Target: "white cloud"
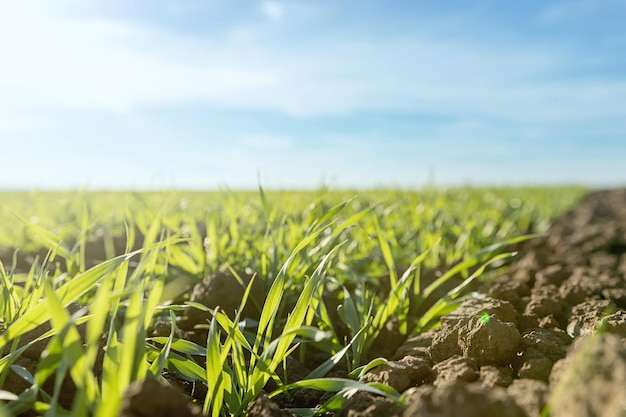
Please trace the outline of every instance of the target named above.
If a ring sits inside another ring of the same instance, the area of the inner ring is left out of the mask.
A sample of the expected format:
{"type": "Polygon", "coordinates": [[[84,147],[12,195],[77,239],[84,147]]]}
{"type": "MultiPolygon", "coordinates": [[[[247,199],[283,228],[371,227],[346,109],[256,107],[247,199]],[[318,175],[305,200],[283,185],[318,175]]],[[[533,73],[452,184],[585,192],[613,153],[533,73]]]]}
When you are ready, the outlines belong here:
{"type": "MultiPolygon", "coordinates": [[[[0,112],[36,110],[102,110],[118,112],[127,112],[140,107],[171,104],[201,100],[226,104],[235,96],[248,94],[273,82],[273,74],[220,61],[218,56],[212,63],[200,63],[193,55],[184,61],[164,54],[167,45],[184,47],[185,38],[168,39],[167,35],[152,28],[125,22],[101,19],[82,19],[43,13],[46,9],[36,12],[15,2],[10,12],[0,16],[0,49],[4,62],[0,69],[0,112]]],[[[196,49],[197,56],[207,56],[200,49],[196,49]]]]}
{"type": "MultiPolygon", "coordinates": [[[[21,126],[29,117],[43,117],[51,111],[79,110],[129,113],[149,107],[199,103],[217,107],[275,111],[298,116],[339,115],[361,111],[399,111],[494,117],[527,122],[619,119],[626,117],[626,81],[604,79],[579,81],[539,81],[543,77],[574,65],[579,58],[547,46],[529,45],[477,44],[459,39],[434,39],[416,35],[403,38],[388,36],[367,42],[351,41],[331,32],[327,36],[285,40],[285,33],[271,35],[262,24],[231,28],[233,33],[248,33],[244,36],[217,38],[185,36],[129,21],[87,18],[50,10],[43,1],[30,8],[24,1],[6,3],[0,16],[0,120],[15,117],[21,126]]],[[[262,6],[267,16],[282,16],[282,6],[276,1],[265,1],[262,6]]]]}
{"type": "Polygon", "coordinates": [[[262,2],[262,10],[265,15],[269,18],[273,20],[277,20],[283,17],[284,13],[284,9],[282,5],[276,1],[270,0],[262,2]]]}

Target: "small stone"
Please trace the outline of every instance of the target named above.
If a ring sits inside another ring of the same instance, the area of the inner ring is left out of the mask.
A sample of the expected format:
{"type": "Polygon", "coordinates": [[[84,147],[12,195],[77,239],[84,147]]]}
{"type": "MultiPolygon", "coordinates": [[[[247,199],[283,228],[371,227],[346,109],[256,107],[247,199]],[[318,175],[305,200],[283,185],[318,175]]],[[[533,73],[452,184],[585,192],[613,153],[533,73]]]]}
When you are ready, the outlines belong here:
{"type": "Polygon", "coordinates": [[[528,286],[524,283],[519,281],[513,280],[509,277],[503,277],[507,280],[497,280],[490,284],[487,288],[488,295],[493,298],[507,302],[517,308],[520,303],[521,297],[528,296],[530,292],[528,286]]]}
{"type": "Polygon", "coordinates": [[[512,304],[508,302],[489,297],[470,299],[460,305],[452,314],[442,317],[442,323],[456,323],[460,321],[465,321],[470,318],[475,317],[480,317],[486,315],[496,318],[503,322],[517,323],[517,312],[512,304]]]}
{"type": "Polygon", "coordinates": [[[435,331],[429,331],[410,338],[403,343],[396,351],[393,358],[398,360],[406,356],[414,356],[429,357],[428,351],[433,342],[433,339],[435,335],[435,331]]]}

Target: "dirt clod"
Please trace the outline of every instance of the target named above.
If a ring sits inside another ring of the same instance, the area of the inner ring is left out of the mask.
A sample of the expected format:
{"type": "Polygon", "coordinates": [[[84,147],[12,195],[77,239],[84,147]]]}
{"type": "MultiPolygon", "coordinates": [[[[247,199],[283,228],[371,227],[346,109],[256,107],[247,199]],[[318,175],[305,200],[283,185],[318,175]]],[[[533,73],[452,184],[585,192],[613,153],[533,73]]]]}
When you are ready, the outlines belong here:
{"type": "Polygon", "coordinates": [[[525,411],[528,416],[539,416],[544,408],[547,400],[548,390],[549,388],[546,382],[530,379],[521,378],[514,380],[512,384],[507,388],[507,392],[520,407],[525,411]]]}
{"type": "Polygon", "coordinates": [[[201,409],[175,388],[168,384],[161,382],[154,378],[148,378],[142,381],[137,381],[131,384],[126,390],[121,408],[118,417],[197,417],[201,416],[201,409]]]}
{"type": "Polygon", "coordinates": [[[373,382],[381,382],[390,385],[401,393],[410,387],[419,385],[432,377],[431,362],[423,357],[417,357],[407,356],[399,361],[390,361],[363,376],[360,381],[364,383],[373,382]]]}
{"type": "Polygon", "coordinates": [[[593,416],[614,417],[623,417],[626,413],[626,345],[623,339],[613,334],[605,333],[597,333],[586,338],[579,340],[562,364],[559,377],[553,379],[559,383],[554,387],[550,400],[551,417],[589,417],[593,416]]]}
{"type": "Polygon", "coordinates": [[[344,402],[341,408],[335,413],[335,417],[401,417],[404,410],[404,408],[392,401],[388,399],[375,396],[363,392],[359,392],[344,402]]]}
{"type": "Polygon", "coordinates": [[[437,389],[427,387],[417,395],[413,402],[404,413],[404,417],[424,416],[433,417],[526,417],[525,412],[502,387],[487,388],[479,383],[467,384],[456,383],[443,386],[437,389]]]}
{"type": "Polygon", "coordinates": [[[463,382],[467,383],[479,380],[478,366],[475,360],[468,358],[458,356],[454,356],[435,365],[433,369],[436,375],[435,386],[442,386],[454,384],[458,382],[463,382]]]}
{"type": "Polygon", "coordinates": [[[262,392],[250,404],[248,408],[248,417],[294,417],[294,414],[287,410],[282,408],[270,399],[268,398],[266,393],[262,392]]]}
{"type": "Polygon", "coordinates": [[[475,359],[479,365],[505,365],[511,363],[515,356],[522,339],[520,333],[513,323],[509,322],[502,322],[494,316],[489,316],[485,315],[480,317],[473,317],[459,332],[459,346],[465,357],[470,357],[475,359]]]}
{"type": "Polygon", "coordinates": [[[480,381],[487,387],[491,388],[497,386],[507,387],[512,383],[513,379],[513,370],[509,367],[501,367],[499,368],[491,365],[487,365],[480,368],[480,381]]]}
{"type": "MultiPolygon", "coordinates": [[[[253,274],[246,272],[237,272],[243,283],[240,283],[235,275],[229,271],[223,272],[219,271],[206,277],[203,281],[195,285],[190,296],[190,301],[198,303],[210,308],[214,308],[218,307],[232,318],[235,314],[235,310],[239,309],[245,290],[245,286],[249,284],[253,274]]],[[[265,297],[266,286],[263,280],[255,278],[248,301],[242,313],[242,317],[258,318],[260,311],[255,302],[261,305],[265,297]]],[[[194,308],[187,310],[187,319],[190,327],[194,324],[207,324],[211,317],[210,313],[194,308]]]]}

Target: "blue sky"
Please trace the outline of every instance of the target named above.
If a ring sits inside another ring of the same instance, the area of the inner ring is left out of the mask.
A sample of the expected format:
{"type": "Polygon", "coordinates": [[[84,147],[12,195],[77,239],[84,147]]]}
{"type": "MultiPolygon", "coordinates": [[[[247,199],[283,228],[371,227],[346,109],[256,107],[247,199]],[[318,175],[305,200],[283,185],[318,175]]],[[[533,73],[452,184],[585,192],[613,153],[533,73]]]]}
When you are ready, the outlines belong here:
{"type": "Polygon", "coordinates": [[[25,188],[151,189],[158,188],[254,188],[259,183],[272,188],[357,187],[445,185],[466,184],[548,184],[575,183],[596,186],[626,185],[626,25],[626,3],[620,0],[522,1],[382,1],[122,0],[26,0],[0,4],[0,189],[25,188]]]}

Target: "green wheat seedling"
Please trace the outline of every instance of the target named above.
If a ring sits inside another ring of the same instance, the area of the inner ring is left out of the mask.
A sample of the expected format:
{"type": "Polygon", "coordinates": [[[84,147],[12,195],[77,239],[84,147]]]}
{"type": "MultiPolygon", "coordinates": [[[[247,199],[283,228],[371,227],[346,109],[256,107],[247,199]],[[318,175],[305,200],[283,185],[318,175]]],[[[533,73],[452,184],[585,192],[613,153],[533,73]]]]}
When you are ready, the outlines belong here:
{"type": "MultiPolygon", "coordinates": [[[[5,330],[0,336],[0,351],[6,352],[0,360],[0,376],[8,372],[11,365],[22,353],[36,342],[44,340],[60,333],[69,336],[65,339],[74,347],[67,352],[75,359],[77,354],[75,342],[75,326],[80,320],[70,326],[68,318],[60,310],[66,313],[65,307],[75,301],[106,276],[129,259],[133,254],[112,259],[83,272],[53,291],[49,283],[42,279],[41,283],[42,293],[35,292],[30,294],[44,301],[35,303],[30,302],[28,295],[20,306],[28,306],[18,310],[19,312],[10,323],[5,323],[5,330]],[[52,330],[21,347],[18,346],[20,336],[49,321],[52,325],[52,330]]],[[[35,404],[40,385],[51,375],[50,370],[55,371],[54,367],[61,364],[50,359],[40,364],[39,372],[33,377],[29,377],[33,385],[32,389],[18,396],[18,399],[9,405],[9,411],[14,404],[18,410],[35,404]]],[[[53,338],[50,343],[48,352],[55,358],[55,353],[63,350],[63,342],[58,338],[53,338]]],[[[66,361],[60,373],[66,373],[68,364],[73,361],[65,357],[66,361]]],[[[87,388],[93,395],[93,385],[87,388]]],[[[85,362],[80,362],[78,366],[83,366],[85,362]]],[[[91,356],[86,356],[87,362],[91,356]]]]}
{"type": "MultiPolygon", "coordinates": [[[[7,405],[9,412],[17,414],[32,408],[47,416],[64,415],[67,411],[60,409],[57,403],[62,387],[61,382],[67,377],[71,378],[77,388],[72,412],[74,416],[96,415],[100,416],[115,415],[124,390],[132,381],[144,378],[149,371],[161,375],[163,358],[159,357],[151,365],[145,349],[145,334],[151,323],[163,290],[163,280],[154,279],[159,253],[170,245],[179,244],[181,240],[172,239],[153,243],[160,226],[155,222],[146,236],[144,249],[111,259],[72,277],[67,273],[53,285],[44,274],[32,278],[32,268],[27,283],[35,290],[27,294],[19,290],[12,280],[13,275],[7,276],[2,266],[1,276],[6,296],[3,301],[5,331],[0,335],[0,351],[10,349],[0,360],[0,377],[4,378],[9,370],[17,373],[33,386],[7,405]],[[51,338],[34,375],[12,364],[22,353],[36,342],[51,338]],[[70,304],[86,296],[90,294],[89,315],[82,317],[70,317],[65,308],[70,304]],[[21,347],[18,345],[20,336],[49,321],[53,330],[21,347]],[[99,342],[103,334],[107,334],[101,382],[92,372],[100,349],[99,342]],[[53,392],[45,392],[41,386],[53,375],[55,379],[53,392]],[[80,337],[76,326],[86,323],[85,341],[80,337]],[[115,319],[124,307],[124,324],[119,326],[115,319]],[[129,268],[130,259],[137,255],[140,259],[131,272],[129,268]]],[[[128,236],[129,245],[132,245],[132,237],[128,236]]]]}
{"type": "Polygon", "coordinates": [[[340,245],[334,247],[322,260],[311,276],[305,280],[303,288],[295,305],[288,315],[278,335],[274,336],[277,326],[276,320],[285,295],[286,275],[290,265],[301,251],[321,233],[320,229],[310,234],[296,246],[273,281],[267,295],[253,340],[248,340],[238,325],[240,314],[246,304],[252,285],[252,281],[247,287],[235,320],[230,320],[226,314],[217,309],[209,309],[196,303],[192,305],[210,312],[212,317],[209,327],[206,351],[206,380],[209,390],[203,409],[204,413],[214,416],[226,415],[237,416],[244,414],[248,405],[259,393],[271,379],[279,380],[276,374],[277,369],[298,346],[293,344],[297,336],[319,338],[322,332],[309,326],[312,317],[307,314],[314,296],[319,293],[318,288],[322,285],[326,266],[333,254],[339,249],[340,245]]]}
{"type": "MultiPolygon", "coordinates": [[[[216,417],[222,415],[238,416],[244,414],[249,404],[272,378],[281,387],[270,395],[273,396],[293,389],[306,387],[323,391],[339,392],[322,410],[332,410],[341,405],[343,398],[357,390],[364,390],[397,399],[401,396],[388,386],[381,384],[362,384],[354,380],[337,378],[325,378],[326,374],[337,364],[360,335],[356,334],[349,344],[315,369],[302,381],[285,386],[275,372],[299,344],[293,344],[295,340],[309,340],[319,342],[329,336],[324,332],[307,324],[306,318],[308,309],[318,301],[314,298],[317,288],[322,284],[323,272],[327,261],[339,247],[335,247],[322,261],[311,277],[305,281],[305,286],[296,305],[290,313],[280,334],[272,340],[272,330],[277,306],[281,303],[283,294],[279,289],[284,286],[284,274],[279,274],[270,290],[262,312],[254,343],[250,343],[237,324],[239,313],[232,322],[226,314],[216,309],[204,309],[213,315],[209,328],[206,352],[206,381],[210,389],[204,404],[204,413],[216,417]],[[244,351],[251,355],[248,362],[244,351]]],[[[247,288],[240,310],[244,308],[251,287],[251,283],[247,288]]],[[[307,410],[310,415],[315,410],[307,410]]]]}

